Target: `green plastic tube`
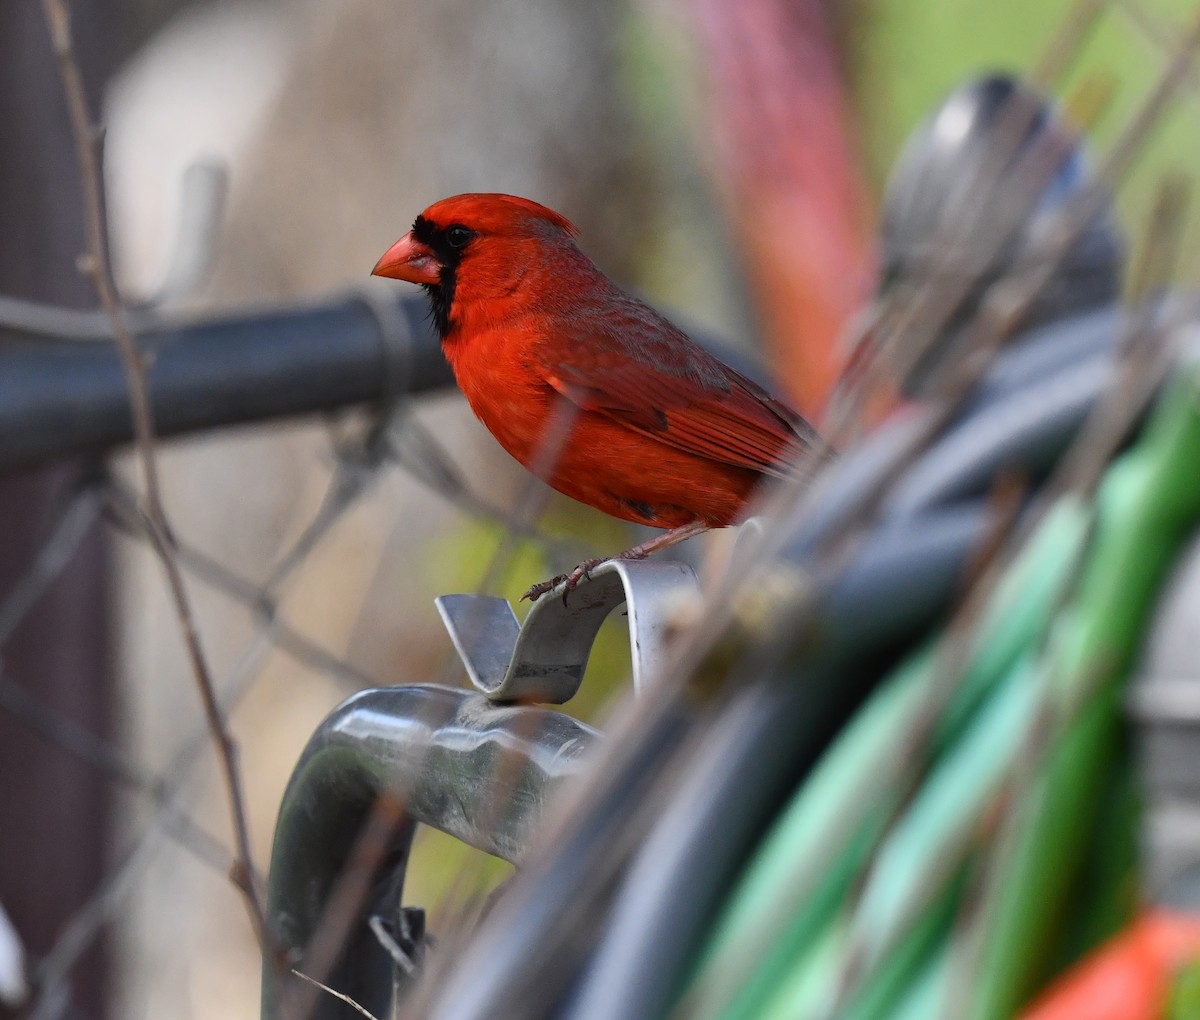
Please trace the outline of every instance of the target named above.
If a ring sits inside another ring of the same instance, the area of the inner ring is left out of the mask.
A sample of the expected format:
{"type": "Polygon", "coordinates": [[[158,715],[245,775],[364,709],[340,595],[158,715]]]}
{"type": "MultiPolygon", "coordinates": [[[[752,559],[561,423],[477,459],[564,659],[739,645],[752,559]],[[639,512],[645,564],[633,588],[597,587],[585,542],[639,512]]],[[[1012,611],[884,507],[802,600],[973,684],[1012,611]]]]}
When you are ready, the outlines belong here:
{"type": "MultiPolygon", "coordinates": [[[[895,781],[895,767],[929,705],[938,666],[933,649],[926,649],[895,670],[855,717],[780,818],[740,882],[679,1010],[682,1015],[730,1020],[756,1016],[773,989],[819,935],[857,873],[903,792],[895,781]]],[[[1040,630],[1085,536],[1088,519],[1085,509],[1066,500],[1051,510],[999,585],[981,618],[966,669],[937,726],[935,744],[946,745],[1040,630]]]]}
{"type": "Polygon", "coordinates": [[[956,952],[959,967],[977,965],[979,978],[968,1015],[971,1020],[1008,1020],[1035,988],[1067,891],[1063,878],[1078,866],[1105,771],[1097,765],[1110,752],[1117,735],[1121,691],[1166,573],[1200,520],[1200,390],[1196,373],[1174,379],[1135,446],[1109,470],[1099,492],[1098,526],[1094,544],[1073,605],[1056,623],[1048,650],[1047,673],[1067,727],[1050,746],[1044,769],[1023,792],[1000,844],[1007,848],[995,865],[977,932],[960,937],[956,952]]]}

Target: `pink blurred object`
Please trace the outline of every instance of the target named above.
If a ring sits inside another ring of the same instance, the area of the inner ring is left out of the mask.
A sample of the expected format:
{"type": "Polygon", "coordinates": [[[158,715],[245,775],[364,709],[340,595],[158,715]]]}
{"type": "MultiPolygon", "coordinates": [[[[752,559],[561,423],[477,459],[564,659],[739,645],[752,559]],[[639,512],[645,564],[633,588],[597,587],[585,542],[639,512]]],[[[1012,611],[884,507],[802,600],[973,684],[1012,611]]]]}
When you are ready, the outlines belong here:
{"type": "Polygon", "coordinates": [[[688,0],[709,81],[709,105],[715,150],[772,366],[800,413],[818,422],[839,370],[839,338],[848,321],[867,298],[873,278],[873,212],[851,136],[849,112],[838,54],[821,0],[688,0]]]}

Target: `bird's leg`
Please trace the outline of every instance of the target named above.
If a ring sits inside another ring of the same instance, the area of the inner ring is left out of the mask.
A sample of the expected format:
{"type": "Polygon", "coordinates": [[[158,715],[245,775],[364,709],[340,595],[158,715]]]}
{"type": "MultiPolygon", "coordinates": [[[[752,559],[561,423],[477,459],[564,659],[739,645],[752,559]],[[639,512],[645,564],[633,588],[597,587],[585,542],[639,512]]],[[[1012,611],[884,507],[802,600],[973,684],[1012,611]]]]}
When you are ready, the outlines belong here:
{"type": "Polygon", "coordinates": [[[655,536],[612,558],[619,559],[641,560],[652,554],[677,544],[687,539],[711,530],[711,526],[700,521],[694,521],[655,536]]]}
{"type": "Polygon", "coordinates": [[[659,534],[613,557],[585,560],[570,572],[536,584],[523,594],[521,598],[533,602],[562,584],[564,588],[562,597],[565,605],[569,594],[577,587],[580,580],[586,577],[590,579],[590,571],[599,565],[612,559],[641,560],[658,551],[667,548],[710,529],[709,525],[699,521],[694,521],[659,534]]]}

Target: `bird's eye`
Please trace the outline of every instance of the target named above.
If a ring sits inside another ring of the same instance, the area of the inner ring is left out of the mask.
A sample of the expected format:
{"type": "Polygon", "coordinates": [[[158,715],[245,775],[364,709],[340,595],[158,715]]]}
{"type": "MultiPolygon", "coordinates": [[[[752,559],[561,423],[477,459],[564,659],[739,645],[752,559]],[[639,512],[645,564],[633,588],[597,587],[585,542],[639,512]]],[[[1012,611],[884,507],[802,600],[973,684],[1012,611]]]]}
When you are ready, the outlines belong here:
{"type": "Polygon", "coordinates": [[[474,232],[467,227],[456,224],[447,228],[446,235],[447,241],[452,249],[462,249],[474,236],[474,232]]]}

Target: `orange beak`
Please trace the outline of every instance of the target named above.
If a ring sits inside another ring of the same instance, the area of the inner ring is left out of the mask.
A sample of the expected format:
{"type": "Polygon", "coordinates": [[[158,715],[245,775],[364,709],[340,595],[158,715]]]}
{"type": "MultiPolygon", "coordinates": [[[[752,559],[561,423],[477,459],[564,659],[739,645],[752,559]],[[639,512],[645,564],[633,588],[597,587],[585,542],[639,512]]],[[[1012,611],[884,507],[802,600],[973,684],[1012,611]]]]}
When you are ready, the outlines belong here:
{"type": "Polygon", "coordinates": [[[372,271],[372,275],[397,279],[419,284],[436,285],[441,282],[442,265],[430,247],[417,240],[410,231],[394,244],[378,261],[372,271]]]}

